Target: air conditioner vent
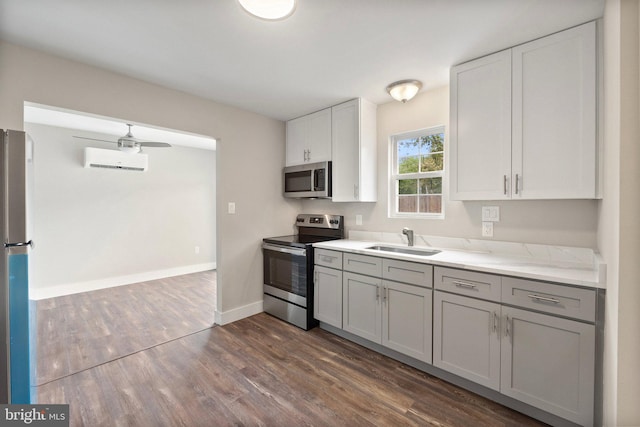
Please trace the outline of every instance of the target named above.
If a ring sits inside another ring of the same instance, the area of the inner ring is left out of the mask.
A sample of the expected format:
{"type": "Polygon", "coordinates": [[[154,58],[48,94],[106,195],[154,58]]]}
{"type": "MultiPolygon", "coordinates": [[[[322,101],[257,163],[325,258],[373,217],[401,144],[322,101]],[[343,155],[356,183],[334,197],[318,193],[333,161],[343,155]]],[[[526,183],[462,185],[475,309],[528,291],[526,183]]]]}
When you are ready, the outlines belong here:
{"type": "Polygon", "coordinates": [[[84,167],[89,168],[91,167],[98,168],[117,169],[139,171],[146,171],[148,168],[148,155],[141,153],[125,153],[118,150],[100,149],[86,146],[85,151],[84,167]]]}

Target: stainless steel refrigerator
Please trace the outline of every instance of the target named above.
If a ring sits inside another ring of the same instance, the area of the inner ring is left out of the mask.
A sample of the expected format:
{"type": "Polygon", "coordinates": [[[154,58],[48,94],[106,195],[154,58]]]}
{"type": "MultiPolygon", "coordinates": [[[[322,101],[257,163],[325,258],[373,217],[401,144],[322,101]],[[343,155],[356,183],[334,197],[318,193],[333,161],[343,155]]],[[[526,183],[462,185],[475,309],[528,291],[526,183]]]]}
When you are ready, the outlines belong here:
{"type": "Polygon", "coordinates": [[[22,131],[0,130],[2,145],[0,151],[0,219],[3,247],[3,253],[0,257],[0,306],[2,311],[0,318],[0,403],[9,403],[20,404],[31,403],[31,383],[35,373],[33,353],[35,349],[34,342],[30,342],[30,320],[33,325],[35,312],[30,313],[28,293],[29,273],[29,254],[33,245],[31,233],[31,221],[29,215],[31,207],[31,194],[33,186],[33,141],[22,131]]]}

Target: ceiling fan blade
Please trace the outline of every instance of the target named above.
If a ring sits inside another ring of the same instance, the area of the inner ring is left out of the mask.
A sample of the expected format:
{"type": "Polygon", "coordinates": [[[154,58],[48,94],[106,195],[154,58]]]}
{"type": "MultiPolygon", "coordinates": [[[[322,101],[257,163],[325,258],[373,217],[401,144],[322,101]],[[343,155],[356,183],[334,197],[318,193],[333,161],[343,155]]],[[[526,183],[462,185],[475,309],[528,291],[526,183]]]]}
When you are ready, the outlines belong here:
{"type": "Polygon", "coordinates": [[[147,147],[171,147],[171,144],[163,142],[143,141],[139,141],[140,146],[147,147]]]}
{"type": "Polygon", "coordinates": [[[100,139],[86,137],[78,136],[72,136],[75,138],[88,140],[104,142],[113,143],[117,143],[117,141],[112,141],[100,139]]]}

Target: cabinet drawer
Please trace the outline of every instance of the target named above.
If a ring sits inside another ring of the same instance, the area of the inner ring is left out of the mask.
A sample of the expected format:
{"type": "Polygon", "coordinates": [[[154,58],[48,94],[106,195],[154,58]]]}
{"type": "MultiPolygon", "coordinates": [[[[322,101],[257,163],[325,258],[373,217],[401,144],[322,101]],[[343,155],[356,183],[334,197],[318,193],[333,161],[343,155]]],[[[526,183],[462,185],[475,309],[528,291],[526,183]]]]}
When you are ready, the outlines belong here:
{"type": "Polygon", "coordinates": [[[328,267],[338,269],[342,269],[343,261],[342,252],[323,249],[316,248],[314,251],[314,264],[328,267]]]}
{"type": "Polygon", "coordinates": [[[349,253],[343,253],[343,270],[366,275],[378,277],[382,277],[382,259],[374,257],[349,253]]]}
{"type": "Polygon", "coordinates": [[[451,269],[437,266],[434,270],[434,287],[437,289],[482,299],[493,301],[500,302],[501,298],[501,277],[495,275],[470,271],[451,269]]]}
{"type": "Polygon", "coordinates": [[[433,267],[429,265],[418,263],[387,259],[383,259],[383,266],[382,277],[385,279],[412,284],[418,286],[431,288],[433,285],[433,267]]]}
{"type": "Polygon", "coordinates": [[[554,314],[591,322],[595,322],[595,312],[596,294],[594,290],[578,288],[557,284],[506,277],[502,278],[502,302],[508,304],[554,314]]]}

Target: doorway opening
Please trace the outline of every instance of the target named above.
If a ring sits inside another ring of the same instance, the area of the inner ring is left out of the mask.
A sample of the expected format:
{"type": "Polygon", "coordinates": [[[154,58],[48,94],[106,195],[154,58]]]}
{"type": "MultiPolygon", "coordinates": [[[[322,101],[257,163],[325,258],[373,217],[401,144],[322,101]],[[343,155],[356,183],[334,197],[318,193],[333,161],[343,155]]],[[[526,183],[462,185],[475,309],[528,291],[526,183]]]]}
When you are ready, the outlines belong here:
{"type": "Polygon", "coordinates": [[[33,211],[34,247],[29,268],[30,280],[29,293],[37,312],[36,350],[38,366],[35,381],[38,386],[212,326],[216,304],[216,140],[210,137],[118,119],[34,104],[25,104],[25,130],[32,138],[35,146],[33,211]],[[130,156],[146,155],[147,167],[140,170],[121,167],[92,167],[85,162],[86,148],[130,156]],[[164,142],[172,147],[141,144],[142,153],[120,152],[117,141],[128,133],[127,124],[133,124],[132,133],[138,141],[164,142]]]}

